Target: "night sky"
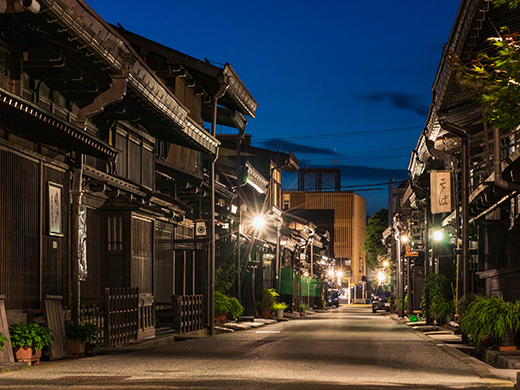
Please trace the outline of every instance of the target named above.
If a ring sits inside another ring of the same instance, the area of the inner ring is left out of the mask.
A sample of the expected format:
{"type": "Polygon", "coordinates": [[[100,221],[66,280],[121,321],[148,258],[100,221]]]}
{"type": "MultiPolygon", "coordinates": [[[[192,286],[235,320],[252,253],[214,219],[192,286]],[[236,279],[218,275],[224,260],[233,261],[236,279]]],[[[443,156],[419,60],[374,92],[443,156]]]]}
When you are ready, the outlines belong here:
{"type": "MultiPolygon", "coordinates": [[[[187,1],[87,0],[88,4],[109,23],[119,23],[126,29],[200,59],[206,58],[217,63],[230,63],[258,103],[257,117],[249,120],[246,132],[252,134],[253,146],[296,153],[303,167],[336,167],[342,170],[342,187],[347,190],[380,189],[357,192],[367,199],[367,215],[387,207],[387,184],[366,188],[367,184],[387,183],[393,176],[396,180],[408,179],[408,161],[427,118],[433,80],[459,4],[459,0],[436,0],[364,1],[342,0],[314,1],[307,0],[249,1],[187,1]]],[[[294,174],[284,177],[283,188],[296,188],[297,183],[294,174]]],[[[219,133],[235,134],[237,130],[221,127],[219,133]]]]}

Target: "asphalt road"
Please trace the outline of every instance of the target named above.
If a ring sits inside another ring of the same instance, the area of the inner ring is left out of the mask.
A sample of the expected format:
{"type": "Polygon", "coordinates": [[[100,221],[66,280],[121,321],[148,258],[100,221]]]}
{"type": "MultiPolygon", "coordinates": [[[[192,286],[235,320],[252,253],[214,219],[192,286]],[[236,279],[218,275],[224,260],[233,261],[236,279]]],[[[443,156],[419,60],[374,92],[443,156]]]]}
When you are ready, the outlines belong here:
{"type": "Polygon", "coordinates": [[[430,340],[391,319],[387,314],[372,314],[369,307],[350,306],[318,314],[301,319],[278,323],[260,328],[200,339],[177,342],[152,349],[120,350],[115,354],[55,362],[45,362],[32,368],[0,374],[0,389],[246,389],[330,389],[362,389],[373,390],[380,389],[415,390],[438,389],[483,389],[489,386],[471,367],[430,340]]]}

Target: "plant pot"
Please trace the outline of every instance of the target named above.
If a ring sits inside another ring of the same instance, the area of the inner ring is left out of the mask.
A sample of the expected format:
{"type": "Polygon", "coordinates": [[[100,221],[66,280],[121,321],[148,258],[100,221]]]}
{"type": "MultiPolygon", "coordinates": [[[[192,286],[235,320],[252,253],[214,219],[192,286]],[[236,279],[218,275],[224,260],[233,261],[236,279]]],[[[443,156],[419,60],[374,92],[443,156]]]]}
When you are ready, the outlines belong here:
{"type": "Polygon", "coordinates": [[[510,330],[506,330],[504,333],[504,337],[500,344],[497,348],[498,350],[503,352],[508,351],[516,351],[517,349],[516,345],[515,344],[515,337],[516,335],[514,331],[510,330]]]}
{"type": "Polygon", "coordinates": [[[271,317],[271,310],[269,309],[261,309],[260,313],[262,318],[266,319],[270,319],[271,317]]]}
{"type": "Polygon", "coordinates": [[[284,310],[282,309],[280,309],[276,311],[277,320],[282,320],[284,316],[283,315],[284,310]]]}
{"type": "Polygon", "coordinates": [[[215,314],[215,316],[214,318],[216,323],[221,324],[225,323],[227,320],[227,314],[225,313],[221,314],[215,314]]]}
{"type": "Polygon", "coordinates": [[[37,351],[33,351],[32,347],[24,346],[26,347],[18,347],[14,349],[15,356],[17,361],[20,362],[29,363],[29,365],[38,365],[41,357],[42,352],[41,350],[37,351]]]}
{"type": "Polygon", "coordinates": [[[79,340],[67,340],[67,345],[68,357],[77,358],[84,356],[85,348],[85,342],[77,341],[79,340]]]}
{"type": "Polygon", "coordinates": [[[305,317],[305,312],[300,312],[300,317],[305,317]]]}

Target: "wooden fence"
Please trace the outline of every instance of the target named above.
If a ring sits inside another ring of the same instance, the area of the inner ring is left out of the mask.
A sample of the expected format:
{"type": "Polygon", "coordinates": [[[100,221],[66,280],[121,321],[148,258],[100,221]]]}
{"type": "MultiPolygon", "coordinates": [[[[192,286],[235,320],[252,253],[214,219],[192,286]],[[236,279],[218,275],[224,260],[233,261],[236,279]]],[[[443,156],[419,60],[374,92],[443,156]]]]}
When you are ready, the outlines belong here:
{"type": "Polygon", "coordinates": [[[193,295],[175,296],[171,297],[174,304],[174,328],[180,333],[186,333],[201,330],[203,327],[203,295],[193,295]]]}
{"type": "Polygon", "coordinates": [[[139,307],[139,288],[105,288],[105,346],[112,347],[123,345],[131,342],[137,339],[138,335],[139,307]]]}
{"type": "Polygon", "coordinates": [[[139,306],[138,310],[139,314],[138,335],[138,340],[146,339],[155,337],[156,333],[156,309],[154,296],[150,293],[144,293],[139,295],[139,306]]]}
{"type": "Polygon", "coordinates": [[[81,323],[89,323],[95,325],[97,329],[96,338],[96,344],[105,344],[105,314],[104,297],[100,296],[95,298],[82,298],[81,303],[80,319],[81,323]]]}

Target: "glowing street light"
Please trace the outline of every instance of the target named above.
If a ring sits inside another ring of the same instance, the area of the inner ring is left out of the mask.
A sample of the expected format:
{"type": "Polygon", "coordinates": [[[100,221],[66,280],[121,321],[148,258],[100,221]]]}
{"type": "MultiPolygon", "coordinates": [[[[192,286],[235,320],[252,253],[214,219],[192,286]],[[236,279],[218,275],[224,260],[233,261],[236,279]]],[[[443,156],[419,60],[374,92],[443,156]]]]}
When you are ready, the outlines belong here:
{"type": "Polygon", "coordinates": [[[252,222],[253,227],[257,230],[262,230],[266,225],[266,220],[264,216],[262,215],[256,215],[252,222]]]}
{"type": "Polygon", "coordinates": [[[409,237],[405,235],[404,234],[401,238],[401,242],[405,244],[409,242],[409,237]]]}
{"type": "Polygon", "coordinates": [[[304,277],[308,277],[309,275],[308,271],[305,271],[304,273],[304,277]]]}
{"type": "Polygon", "coordinates": [[[334,271],[333,269],[329,269],[328,273],[329,277],[333,277],[334,275],[334,271]]]}
{"type": "Polygon", "coordinates": [[[338,278],[342,278],[343,276],[343,272],[340,270],[337,271],[337,276],[338,278]]]}
{"type": "Polygon", "coordinates": [[[385,268],[389,266],[389,262],[387,261],[385,261],[384,260],[383,265],[385,268]]]}
{"type": "Polygon", "coordinates": [[[378,280],[379,284],[382,284],[386,279],[386,275],[383,271],[379,271],[378,274],[378,280]]]}
{"type": "Polygon", "coordinates": [[[435,232],[434,230],[433,237],[434,241],[436,241],[438,242],[442,240],[444,235],[443,236],[443,232],[440,230],[436,230],[435,232]]]}

